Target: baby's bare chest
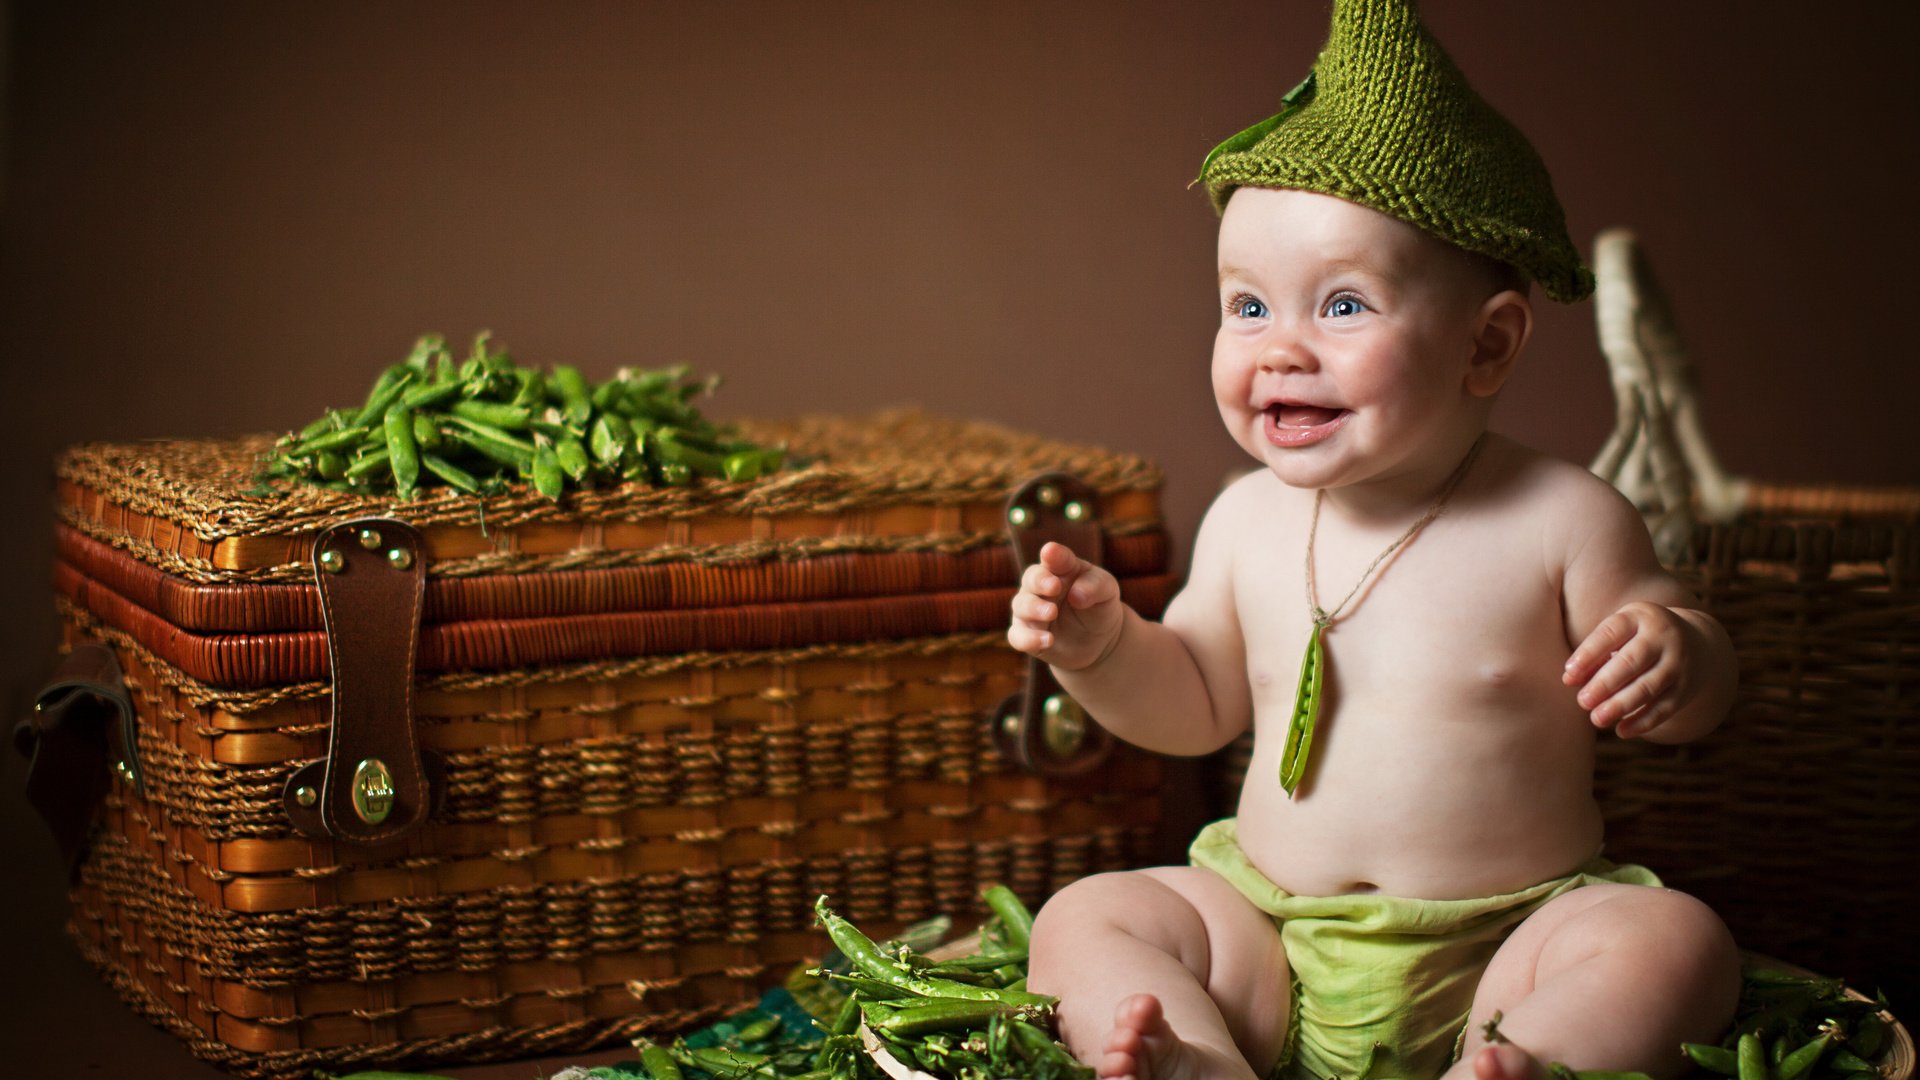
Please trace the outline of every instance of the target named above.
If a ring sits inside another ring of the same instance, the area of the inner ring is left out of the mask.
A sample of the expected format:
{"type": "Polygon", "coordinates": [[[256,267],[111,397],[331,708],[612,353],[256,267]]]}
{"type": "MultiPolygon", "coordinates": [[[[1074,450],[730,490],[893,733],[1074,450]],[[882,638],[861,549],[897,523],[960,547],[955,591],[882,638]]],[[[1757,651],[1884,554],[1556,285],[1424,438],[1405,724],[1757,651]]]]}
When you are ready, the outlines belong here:
{"type": "MultiPolygon", "coordinates": [[[[1534,542],[1488,530],[1456,530],[1449,536],[1422,536],[1367,573],[1375,552],[1315,551],[1315,594],[1320,608],[1335,615],[1323,633],[1329,701],[1351,705],[1418,701],[1428,710],[1547,707],[1572,694],[1561,689],[1560,670],[1569,652],[1557,577],[1534,542]]],[[[1235,594],[1256,713],[1291,709],[1301,662],[1313,628],[1302,537],[1267,554],[1243,551],[1236,563],[1235,594]]]]}

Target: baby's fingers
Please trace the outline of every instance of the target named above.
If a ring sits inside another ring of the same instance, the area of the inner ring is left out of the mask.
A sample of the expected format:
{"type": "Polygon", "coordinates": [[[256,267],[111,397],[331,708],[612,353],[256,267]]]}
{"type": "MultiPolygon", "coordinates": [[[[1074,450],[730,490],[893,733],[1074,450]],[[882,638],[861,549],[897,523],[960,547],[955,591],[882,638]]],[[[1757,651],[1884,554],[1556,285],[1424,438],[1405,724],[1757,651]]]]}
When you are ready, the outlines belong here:
{"type": "Polygon", "coordinates": [[[1613,655],[1633,638],[1638,628],[1637,621],[1624,610],[1615,613],[1596,626],[1578,646],[1567,661],[1563,673],[1563,683],[1567,685],[1579,685],[1588,681],[1613,655]]]}
{"type": "Polygon", "coordinates": [[[1658,692],[1665,689],[1666,675],[1654,650],[1642,638],[1635,638],[1616,651],[1579,692],[1576,699],[1581,708],[1589,710],[1595,726],[1610,727],[1629,713],[1651,702],[1658,692]]]}
{"type": "Polygon", "coordinates": [[[1012,603],[1012,614],[1017,619],[1038,624],[1050,623],[1059,616],[1058,605],[1054,602],[1031,592],[1023,591],[1015,594],[1012,603]]]}

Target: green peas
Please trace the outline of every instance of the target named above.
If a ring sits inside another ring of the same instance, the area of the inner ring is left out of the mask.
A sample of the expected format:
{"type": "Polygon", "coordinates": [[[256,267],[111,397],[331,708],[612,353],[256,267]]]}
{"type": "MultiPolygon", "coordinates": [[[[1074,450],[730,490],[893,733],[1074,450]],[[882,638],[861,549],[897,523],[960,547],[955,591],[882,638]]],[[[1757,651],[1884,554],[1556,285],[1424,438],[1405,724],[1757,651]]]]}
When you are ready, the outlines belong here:
{"type": "Polygon", "coordinates": [[[550,499],[558,499],[564,491],[563,471],[557,454],[551,445],[538,445],[535,450],[531,466],[533,485],[538,492],[550,499]]]}
{"type": "Polygon", "coordinates": [[[503,404],[469,399],[456,402],[450,410],[454,418],[473,421],[501,431],[521,431],[529,428],[532,417],[531,411],[525,407],[511,404],[503,404]]]}
{"type": "Polygon", "coordinates": [[[302,455],[351,448],[366,440],[373,428],[367,425],[355,425],[304,439],[293,447],[293,454],[302,455]]]}
{"type": "Polygon", "coordinates": [[[667,1051],[651,1041],[643,1039],[635,1042],[640,1054],[641,1063],[652,1080],[683,1080],[683,1075],[678,1065],[667,1051]]]}
{"type": "Polygon", "coordinates": [[[382,417],[387,409],[416,377],[416,371],[403,365],[397,365],[387,370],[376,383],[366,402],[354,417],[352,423],[355,427],[372,425],[382,417]]]}
{"type": "Polygon", "coordinates": [[[422,464],[426,470],[444,481],[461,492],[470,494],[478,492],[480,486],[479,481],[471,474],[442,458],[432,454],[422,454],[422,464]]]}
{"type": "Polygon", "coordinates": [[[1012,891],[1004,885],[995,884],[983,891],[983,898],[988,906],[999,919],[1007,945],[1011,948],[1023,952],[1028,948],[1033,920],[1032,914],[1012,891]]]}
{"type": "Polygon", "coordinates": [[[360,406],[327,410],[293,434],[282,437],[260,463],[260,481],[295,480],[363,494],[378,490],[413,498],[417,487],[445,485],[472,495],[524,482],[547,499],[560,499],[567,490],[623,482],[685,487],[709,478],[745,483],[784,467],[784,449],[756,446],[705,420],[688,402],[698,393],[712,390],[718,379],[693,380],[684,366],[637,372],[625,370],[596,387],[573,365],[557,365],[547,371],[519,365],[483,331],[465,360],[457,363],[438,334],[418,337],[404,362],[383,369],[360,406]]]}
{"type": "Polygon", "coordinates": [[[1764,1047],[1758,1036],[1750,1032],[1740,1036],[1736,1051],[1736,1075],[1739,1080],[1770,1080],[1764,1047]]]}
{"type": "Polygon", "coordinates": [[[412,497],[420,473],[420,461],[414,433],[413,413],[402,405],[396,404],[388,409],[384,419],[386,442],[392,474],[400,497],[406,499],[412,497]]]}
{"type": "Polygon", "coordinates": [[[1711,1072],[1724,1076],[1732,1077],[1737,1075],[1737,1061],[1734,1052],[1723,1047],[1685,1042],[1682,1046],[1683,1053],[1698,1066],[1711,1072]]]}

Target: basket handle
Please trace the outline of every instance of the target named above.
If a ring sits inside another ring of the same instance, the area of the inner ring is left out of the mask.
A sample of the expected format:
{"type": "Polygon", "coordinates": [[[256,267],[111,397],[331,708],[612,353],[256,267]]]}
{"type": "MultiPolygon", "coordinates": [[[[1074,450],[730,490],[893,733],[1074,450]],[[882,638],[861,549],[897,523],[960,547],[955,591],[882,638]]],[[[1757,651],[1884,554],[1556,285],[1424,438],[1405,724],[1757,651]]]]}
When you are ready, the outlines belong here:
{"type": "Polygon", "coordinates": [[[1747,504],[1749,481],[1727,474],[1711,448],[1701,420],[1694,368],[1679,333],[1668,301],[1634,233],[1618,228],[1602,231],[1594,240],[1595,314],[1600,346],[1607,361],[1616,402],[1616,426],[1589,468],[1615,486],[1641,509],[1662,560],[1671,562],[1690,546],[1696,515],[1711,523],[1730,522],[1747,504]]]}
{"type": "Polygon", "coordinates": [[[137,749],[137,722],[115,653],[102,645],[81,645],[70,650],[35,700],[32,714],[13,728],[14,748],[30,760],[24,794],[46,822],[71,874],[76,876],[86,849],[94,813],[107,794],[115,772],[143,794],[144,781],[137,749]]]}
{"type": "MultiPolygon", "coordinates": [[[[1088,772],[1104,762],[1112,751],[1113,739],[1061,687],[1048,664],[1028,656],[1025,688],[1001,703],[986,718],[994,742],[1004,756],[1026,771],[1045,776],[1064,776],[1088,772]]],[[[1007,503],[1008,531],[1017,575],[1037,561],[1040,549],[1049,541],[1063,543],[1088,562],[1101,563],[1104,557],[1103,535],[1098,518],[1097,492],[1070,474],[1055,472],[1033,477],[1014,490],[1007,503]]]]}

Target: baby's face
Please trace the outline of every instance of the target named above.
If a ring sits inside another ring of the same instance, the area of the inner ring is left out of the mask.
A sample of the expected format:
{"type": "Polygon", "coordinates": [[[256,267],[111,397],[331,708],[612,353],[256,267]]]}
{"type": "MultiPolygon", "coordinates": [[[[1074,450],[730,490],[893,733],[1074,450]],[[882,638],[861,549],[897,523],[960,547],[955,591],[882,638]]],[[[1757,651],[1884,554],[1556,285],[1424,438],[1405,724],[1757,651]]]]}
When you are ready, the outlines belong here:
{"type": "Polygon", "coordinates": [[[1477,317],[1490,292],[1457,251],[1409,225],[1343,200],[1303,191],[1241,188],[1231,196],[1218,234],[1221,322],[1213,354],[1213,383],[1221,416],[1234,439],[1291,487],[1338,487],[1428,470],[1436,460],[1457,461],[1464,431],[1485,425],[1487,400],[1468,386],[1477,317]]]}

